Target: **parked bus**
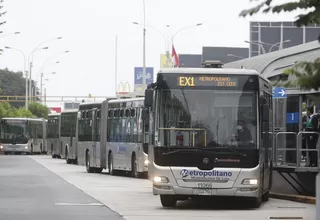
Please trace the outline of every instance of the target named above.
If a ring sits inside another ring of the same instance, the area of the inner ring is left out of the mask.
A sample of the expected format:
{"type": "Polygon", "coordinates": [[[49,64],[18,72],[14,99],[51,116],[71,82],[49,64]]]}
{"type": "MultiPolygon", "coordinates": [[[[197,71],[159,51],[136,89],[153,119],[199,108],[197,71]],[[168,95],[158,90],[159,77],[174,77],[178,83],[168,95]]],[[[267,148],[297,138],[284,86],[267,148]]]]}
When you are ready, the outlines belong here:
{"type": "Polygon", "coordinates": [[[268,200],[272,182],[272,137],[271,133],[273,125],[272,121],[272,84],[256,71],[241,69],[207,68],[167,68],[159,71],[156,82],[150,88],[145,91],[145,107],[152,107],[152,116],[150,122],[150,133],[155,135],[150,139],[149,156],[149,174],[153,181],[153,195],[160,195],[162,206],[167,207],[175,206],[178,200],[186,200],[190,198],[205,196],[228,196],[245,197],[251,201],[255,207],[259,207],[262,201],[268,200]]]}
{"type": "Polygon", "coordinates": [[[30,154],[40,154],[44,151],[45,139],[45,119],[21,118],[2,118],[0,122],[0,139],[1,143],[0,150],[4,152],[4,154],[14,153],[19,154],[23,153],[30,154]]]}
{"type": "Polygon", "coordinates": [[[60,117],[61,117],[60,130],[60,139],[62,147],[61,157],[65,158],[68,165],[69,164],[77,164],[77,145],[76,130],[77,126],[78,110],[64,110],[66,111],[62,111],[60,117]]]}
{"type": "Polygon", "coordinates": [[[148,158],[147,151],[148,147],[147,143],[148,137],[148,120],[144,120],[142,116],[148,114],[144,107],[144,98],[130,98],[128,99],[110,99],[98,104],[81,104],[79,109],[80,113],[78,139],[79,155],[85,158],[81,163],[85,162],[87,172],[100,172],[104,169],[108,169],[109,173],[113,175],[120,171],[130,172],[133,177],[139,177],[147,174],[148,158]]]}
{"type": "Polygon", "coordinates": [[[52,158],[61,158],[61,154],[62,150],[60,138],[60,124],[61,118],[60,113],[54,113],[48,115],[48,122],[47,127],[48,125],[47,140],[47,145],[49,152],[52,156],[52,158]]]}

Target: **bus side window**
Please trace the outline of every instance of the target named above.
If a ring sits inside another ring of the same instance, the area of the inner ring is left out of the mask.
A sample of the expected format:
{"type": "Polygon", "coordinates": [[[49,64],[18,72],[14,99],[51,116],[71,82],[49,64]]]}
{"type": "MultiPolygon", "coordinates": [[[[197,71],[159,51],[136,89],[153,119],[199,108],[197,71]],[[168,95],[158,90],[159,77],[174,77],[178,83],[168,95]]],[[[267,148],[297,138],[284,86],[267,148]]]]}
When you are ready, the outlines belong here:
{"type": "Polygon", "coordinates": [[[96,119],[95,128],[95,132],[94,132],[96,137],[95,138],[98,143],[100,140],[100,130],[101,116],[101,112],[102,111],[98,110],[96,112],[96,119]]]}
{"type": "Polygon", "coordinates": [[[114,110],[112,110],[114,109],[110,110],[110,119],[109,117],[110,123],[110,127],[109,125],[108,130],[110,133],[110,142],[114,142],[115,140],[115,125],[114,114],[114,110]]]}
{"type": "Polygon", "coordinates": [[[137,139],[138,131],[137,120],[136,113],[136,109],[132,108],[130,113],[131,117],[131,125],[130,123],[131,129],[130,142],[134,143],[137,142],[138,138],[137,139]]]}
{"type": "Polygon", "coordinates": [[[131,122],[130,109],[126,109],[125,112],[126,122],[125,120],[126,126],[126,142],[130,142],[131,128],[131,122]]]}
{"type": "Polygon", "coordinates": [[[112,117],[111,119],[112,115],[112,110],[110,110],[112,109],[108,110],[107,127],[107,142],[111,142],[112,138],[111,136],[112,126],[112,117]]]}
{"type": "Polygon", "coordinates": [[[120,133],[119,126],[120,128],[119,123],[119,109],[115,109],[114,112],[114,140],[115,142],[119,142],[120,133]]]}
{"type": "Polygon", "coordinates": [[[127,125],[126,120],[125,109],[121,109],[120,111],[121,123],[121,140],[122,142],[126,142],[126,127],[127,125]]]}

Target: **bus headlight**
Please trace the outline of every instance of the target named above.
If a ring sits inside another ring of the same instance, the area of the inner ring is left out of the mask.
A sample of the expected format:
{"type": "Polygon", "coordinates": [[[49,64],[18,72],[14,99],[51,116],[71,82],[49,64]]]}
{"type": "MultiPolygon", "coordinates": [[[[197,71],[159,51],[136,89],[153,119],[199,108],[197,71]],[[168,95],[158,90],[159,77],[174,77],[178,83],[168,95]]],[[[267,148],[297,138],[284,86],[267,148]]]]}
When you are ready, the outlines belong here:
{"type": "Polygon", "coordinates": [[[0,145],[0,149],[3,149],[3,147],[4,146],[0,145]]]}
{"type": "Polygon", "coordinates": [[[149,160],[145,160],[144,163],[145,166],[148,166],[149,164],[149,160]]]}
{"type": "Polygon", "coordinates": [[[28,148],[28,146],[25,146],[26,151],[28,148]]]}
{"type": "Polygon", "coordinates": [[[162,176],[156,176],[153,178],[153,182],[156,183],[168,183],[169,181],[170,180],[166,177],[162,176]]]}
{"type": "Polygon", "coordinates": [[[258,179],[244,179],[242,183],[244,185],[257,185],[258,183],[258,179]]]}

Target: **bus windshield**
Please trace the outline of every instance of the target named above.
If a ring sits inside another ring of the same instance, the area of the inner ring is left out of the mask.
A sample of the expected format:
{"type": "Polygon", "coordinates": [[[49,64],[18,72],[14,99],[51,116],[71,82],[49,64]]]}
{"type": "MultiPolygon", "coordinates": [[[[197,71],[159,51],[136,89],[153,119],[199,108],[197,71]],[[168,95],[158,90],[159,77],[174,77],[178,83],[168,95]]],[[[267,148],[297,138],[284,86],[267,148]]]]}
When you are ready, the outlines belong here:
{"type": "Polygon", "coordinates": [[[171,147],[206,147],[210,148],[229,147],[252,149],[257,147],[257,98],[255,92],[223,90],[219,90],[173,89],[159,89],[157,92],[157,119],[158,141],[157,146],[171,147]]]}
{"type": "Polygon", "coordinates": [[[27,126],[25,121],[21,120],[1,120],[0,125],[0,139],[1,143],[21,144],[25,144],[28,143],[27,132],[27,126]]]}

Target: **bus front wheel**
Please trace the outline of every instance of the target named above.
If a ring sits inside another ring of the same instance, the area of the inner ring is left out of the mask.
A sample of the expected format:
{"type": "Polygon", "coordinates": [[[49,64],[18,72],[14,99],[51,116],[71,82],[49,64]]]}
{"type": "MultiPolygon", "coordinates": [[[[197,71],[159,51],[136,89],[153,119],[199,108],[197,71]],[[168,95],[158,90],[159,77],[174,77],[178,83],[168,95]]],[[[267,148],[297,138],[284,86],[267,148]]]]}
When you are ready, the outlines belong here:
{"type": "Polygon", "coordinates": [[[93,173],[94,171],[93,167],[91,167],[90,160],[90,155],[88,151],[86,154],[86,171],[89,173],[93,173]]]}
{"type": "Polygon", "coordinates": [[[177,202],[177,198],[176,200],[175,196],[167,195],[160,195],[160,197],[161,203],[163,207],[175,207],[177,202]]]}

